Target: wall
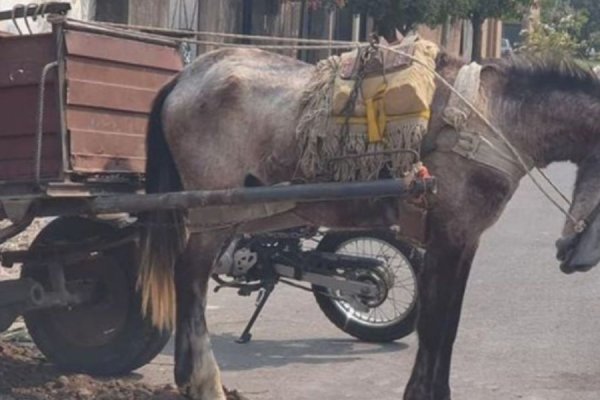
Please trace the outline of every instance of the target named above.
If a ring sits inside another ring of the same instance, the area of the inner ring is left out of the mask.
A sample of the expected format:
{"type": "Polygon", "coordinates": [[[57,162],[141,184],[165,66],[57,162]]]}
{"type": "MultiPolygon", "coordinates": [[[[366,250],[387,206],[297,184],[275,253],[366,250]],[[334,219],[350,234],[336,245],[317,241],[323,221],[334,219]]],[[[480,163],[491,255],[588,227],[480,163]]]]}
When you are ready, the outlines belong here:
{"type": "Polygon", "coordinates": [[[129,0],[129,16],[128,21],[130,25],[154,26],[159,27],[165,27],[169,26],[169,22],[170,0],[129,0]]]}
{"type": "Polygon", "coordinates": [[[187,29],[198,30],[198,2],[195,0],[171,0],[170,5],[168,27],[179,29],[187,29]]]}
{"type": "MultiPolygon", "coordinates": [[[[242,26],[242,10],[243,0],[198,0],[199,4],[199,30],[204,31],[228,33],[237,33],[241,32],[242,26]]],[[[215,46],[199,46],[198,52],[212,50],[215,46]]],[[[218,38],[210,38],[211,41],[222,42],[224,41],[218,38]]]]}
{"type": "MultiPolygon", "coordinates": [[[[313,12],[306,12],[302,19],[301,2],[284,2],[279,5],[275,0],[196,0],[166,0],[71,0],[72,8],[69,17],[83,20],[94,19],[97,1],[104,12],[110,14],[111,9],[114,15],[105,16],[101,19],[127,23],[135,25],[145,25],[218,32],[242,33],[244,25],[244,4],[252,6],[251,25],[252,29],[250,33],[257,35],[298,37],[302,28],[304,36],[327,39],[330,35],[336,40],[350,40],[352,17],[347,10],[338,11],[331,26],[329,15],[323,11],[313,12]],[[303,18],[305,27],[300,26],[303,18]]],[[[456,20],[443,27],[434,29],[424,26],[419,27],[418,32],[424,37],[441,44],[445,41],[445,48],[450,54],[468,59],[471,53],[472,29],[467,21],[456,20]]],[[[499,57],[502,28],[502,21],[492,20],[485,23],[483,28],[482,53],[485,57],[499,57]]],[[[329,55],[329,51],[298,52],[290,50],[282,52],[291,56],[298,55],[305,59],[313,62],[329,55]]],[[[43,19],[31,24],[36,32],[50,30],[49,25],[43,19]]],[[[0,22],[0,31],[17,32],[11,21],[0,22]]],[[[2,9],[8,9],[24,0],[1,0],[2,9]]],[[[214,48],[214,46],[199,46],[198,51],[202,52],[214,48]]],[[[21,20],[20,25],[25,33],[25,25],[21,20]]],[[[39,3],[44,0],[27,0],[39,3]]],[[[367,21],[367,26],[372,26],[372,21],[367,21]]],[[[209,38],[218,42],[223,39],[209,38]]]]}

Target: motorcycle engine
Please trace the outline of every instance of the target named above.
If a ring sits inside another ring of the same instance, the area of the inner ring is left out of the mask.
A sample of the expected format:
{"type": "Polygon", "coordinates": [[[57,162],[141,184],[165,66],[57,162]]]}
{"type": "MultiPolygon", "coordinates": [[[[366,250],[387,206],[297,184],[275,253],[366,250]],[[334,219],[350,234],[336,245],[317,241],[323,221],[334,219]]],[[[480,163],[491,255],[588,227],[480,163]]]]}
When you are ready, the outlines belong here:
{"type": "Polygon", "coordinates": [[[246,247],[238,247],[239,241],[235,239],[228,247],[218,260],[215,267],[214,273],[218,275],[224,275],[232,277],[240,277],[246,275],[250,269],[257,264],[258,258],[257,253],[252,251],[246,247]]]}

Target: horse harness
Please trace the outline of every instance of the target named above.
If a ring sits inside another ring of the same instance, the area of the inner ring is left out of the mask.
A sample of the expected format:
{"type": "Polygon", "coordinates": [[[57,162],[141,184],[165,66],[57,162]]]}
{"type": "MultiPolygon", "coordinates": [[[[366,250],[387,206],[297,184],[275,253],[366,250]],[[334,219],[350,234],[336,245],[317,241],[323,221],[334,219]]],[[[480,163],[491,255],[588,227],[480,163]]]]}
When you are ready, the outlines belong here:
{"type": "MultiPolygon", "coordinates": [[[[534,160],[524,152],[519,154],[528,169],[519,161],[505,141],[498,137],[488,128],[474,122],[473,111],[458,95],[452,92],[442,116],[447,125],[436,139],[435,150],[455,153],[467,159],[498,171],[516,182],[534,168],[534,160]],[[473,127],[479,125],[479,130],[473,127]]],[[[480,94],[481,74],[484,67],[476,63],[472,63],[461,68],[454,83],[454,89],[472,104],[482,104],[482,99],[480,94]]],[[[567,213],[568,217],[573,221],[575,234],[568,240],[572,241],[580,237],[600,214],[600,203],[598,203],[587,216],[577,219],[567,213]]],[[[424,148],[433,147],[425,143],[424,148]]]]}
{"type": "MultiPolygon", "coordinates": [[[[462,157],[500,172],[515,181],[519,180],[528,172],[515,156],[505,141],[498,137],[488,128],[478,122],[471,109],[456,93],[452,92],[441,117],[447,125],[436,139],[435,146],[436,150],[456,153],[462,157]]],[[[482,65],[476,63],[472,63],[461,68],[454,83],[454,89],[472,104],[482,105],[484,101],[480,93],[482,65]]],[[[530,156],[520,154],[530,171],[533,167],[534,163],[530,156]]]]}

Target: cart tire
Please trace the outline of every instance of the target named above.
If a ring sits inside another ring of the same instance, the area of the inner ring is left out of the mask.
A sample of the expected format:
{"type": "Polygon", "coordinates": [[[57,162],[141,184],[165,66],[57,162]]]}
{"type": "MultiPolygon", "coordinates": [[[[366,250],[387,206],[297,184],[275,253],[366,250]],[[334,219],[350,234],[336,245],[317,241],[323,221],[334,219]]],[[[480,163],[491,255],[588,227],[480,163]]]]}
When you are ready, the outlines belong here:
{"type": "MultiPolygon", "coordinates": [[[[313,294],[320,308],[327,318],[337,327],[348,334],[362,341],[382,343],[398,340],[412,333],[415,328],[417,313],[417,292],[416,277],[423,264],[423,258],[421,250],[403,241],[397,239],[393,233],[382,231],[371,231],[369,232],[357,232],[341,233],[335,232],[326,234],[317,247],[317,251],[336,253],[346,244],[354,240],[368,240],[375,239],[394,249],[404,260],[404,269],[410,269],[409,279],[414,280],[414,292],[410,307],[401,315],[386,324],[370,324],[357,318],[353,318],[341,308],[339,301],[332,299],[328,289],[313,284],[313,294]]],[[[362,254],[354,254],[360,256],[367,256],[362,254]]]]}
{"type": "MultiPolygon", "coordinates": [[[[25,323],[34,342],[47,359],[63,370],[104,376],[125,374],[150,362],[164,348],[172,332],[158,329],[141,313],[141,299],[136,287],[136,248],[132,244],[102,251],[81,262],[64,266],[66,282],[91,280],[95,282],[93,291],[94,301],[69,308],[63,307],[32,311],[24,315],[25,323]]],[[[118,228],[106,223],[78,217],[66,217],[52,221],[34,240],[32,248],[55,245],[59,243],[77,243],[87,240],[114,235],[118,228]]],[[[37,268],[24,263],[21,277],[31,277],[48,289],[49,281],[47,268],[37,268]]]]}

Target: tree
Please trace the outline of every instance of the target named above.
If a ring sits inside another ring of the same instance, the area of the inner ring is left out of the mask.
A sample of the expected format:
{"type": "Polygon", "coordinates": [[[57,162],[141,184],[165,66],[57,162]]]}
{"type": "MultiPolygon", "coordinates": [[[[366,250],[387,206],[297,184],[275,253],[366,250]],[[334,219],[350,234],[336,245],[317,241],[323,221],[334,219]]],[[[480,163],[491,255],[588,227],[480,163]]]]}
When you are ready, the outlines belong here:
{"type": "Polygon", "coordinates": [[[436,0],[425,1],[421,0],[348,0],[347,4],[355,13],[363,13],[373,17],[376,29],[378,34],[387,38],[394,38],[396,30],[405,35],[416,28],[420,24],[427,24],[432,25],[440,22],[439,17],[439,7],[442,1],[436,0]]]}
{"type": "Polygon", "coordinates": [[[588,20],[586,24],[583,28],[583,34],[587,36],[595,32],[600,32],[600,1],[596,0],[571,0],[571,6],[576,10],[582,11],[587,14],[588,20]]]}
{"type": "Polygon", "coordinates": [[[574,57],[579,57],[585,54],[587,47],[586,41],[580,41],[582,27],[587,23],[587,17],[581,13],[568,13],[558,19],[547,23],[543,19],[541,24],[537,25],[532,31],[524,33],[524,44],[518,49],[521,52],[544,54],[555,54],[561,57],[567,56],[574,57]]]}
{"type": "Polygon", "coordinates": [[[447,15],[467,19],[471,21],[473,28],[473,46],[472,59],[476,61],[480,61],[482,57],[482,27],[485,20],[490,18],[513,17],[522,12],[525,8],[531,4],[531,0],[444,0],[438,11],[443,15],[447,15]]]}
{"type": "Polygon", "coordinates": [[[542,24],[533,32],[527,35],[523,50],[537,52],[556,52],[578,57],[586,56],[591,50],[600,48],[600,3],[596,0],[542,0],[542,24]]]}
{"type": "Polygon", "coordinates": [[[600,50],[600,1],[596,0],[571,0],[571,5],[575,11],[581,12],[587,17],[587,21],[582,28],[581,33],[581,40],[586,40],[589,50],[594,47],[596,51],[600,50]]]}
{"type": "Polygon", "coordinates": [[[449,16],[469,19],[473,26],[473,50],[472,59],[481,60],[482,34],[482,27],[485,20],[489,18],[498,18],[506,16],[514,16],[523,11],[526,6],[530,5],[532,0],[308,0],[314,6],[326,6],[349,7],[356,13],[363,13],[373,17],[378,34],[389,39],[394,39],[396,29],[404,35],[414,29],[420,24],[436,25],[446,21],[449,16]]]}
{"type": "Polygon", "coordinates": [[[395,31],[398,30],[401,34],[406,34],[413,30],[420,24],[427,24],[432,25],[441,22],[439,18],[440,14],[438,8],[442,3],[443,0],[308,0],[312,7],[349,7],[353,13],[365,14],[373,18],[377,33],[389,40],[395,40],[395,31]]]}

